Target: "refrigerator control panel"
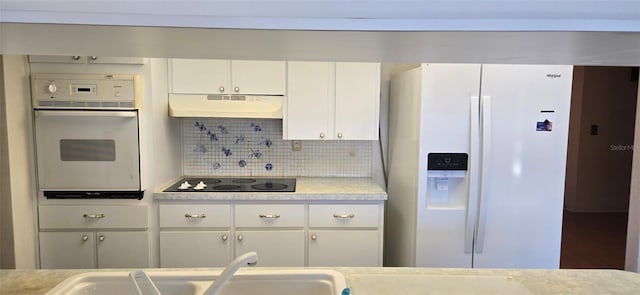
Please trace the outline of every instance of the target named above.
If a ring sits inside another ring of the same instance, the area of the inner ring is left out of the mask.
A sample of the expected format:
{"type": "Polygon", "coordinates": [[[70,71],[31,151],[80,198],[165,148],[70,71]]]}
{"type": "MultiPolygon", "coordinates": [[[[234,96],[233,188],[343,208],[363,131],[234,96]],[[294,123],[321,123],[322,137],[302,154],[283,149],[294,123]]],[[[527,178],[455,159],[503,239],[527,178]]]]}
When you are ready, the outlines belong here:
{"type": "Polygon", "coordinates": [[[430,170],[464,170],[464,171],[468,170],[468,153],[429,153],[427,161],[427,169],[430,170]]]}

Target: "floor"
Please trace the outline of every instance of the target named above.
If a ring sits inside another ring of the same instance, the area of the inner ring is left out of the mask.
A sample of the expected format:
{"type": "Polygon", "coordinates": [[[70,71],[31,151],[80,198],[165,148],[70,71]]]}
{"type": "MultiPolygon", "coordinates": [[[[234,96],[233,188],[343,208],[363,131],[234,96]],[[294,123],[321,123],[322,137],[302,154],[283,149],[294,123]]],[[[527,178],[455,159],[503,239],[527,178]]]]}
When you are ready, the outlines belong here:
{"type": "Polygon", "coordinates": [[[624,269],[627,225],[628,213],[581,213],[566,211],[565,209],[564,214],[560,268],[567,269],[580,269],[584,268],[603,269],[624,269]]]}

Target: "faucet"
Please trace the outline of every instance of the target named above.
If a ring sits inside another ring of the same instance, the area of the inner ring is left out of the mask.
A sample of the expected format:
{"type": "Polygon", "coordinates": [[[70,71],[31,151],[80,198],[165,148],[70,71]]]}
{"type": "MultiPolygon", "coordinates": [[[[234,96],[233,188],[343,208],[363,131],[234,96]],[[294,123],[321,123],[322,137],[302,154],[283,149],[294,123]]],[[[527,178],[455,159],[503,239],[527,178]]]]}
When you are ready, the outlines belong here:
{"type": "Polygon", "coordinates": [[[254,266],[257,264],[257,252],[248,252],[238,257],[226,266],[224,270],[221,274],[203,294],[204,295],[213,295],[217,294],[230,279],[237,271],[240,267],[245,265],[254,266]]]}

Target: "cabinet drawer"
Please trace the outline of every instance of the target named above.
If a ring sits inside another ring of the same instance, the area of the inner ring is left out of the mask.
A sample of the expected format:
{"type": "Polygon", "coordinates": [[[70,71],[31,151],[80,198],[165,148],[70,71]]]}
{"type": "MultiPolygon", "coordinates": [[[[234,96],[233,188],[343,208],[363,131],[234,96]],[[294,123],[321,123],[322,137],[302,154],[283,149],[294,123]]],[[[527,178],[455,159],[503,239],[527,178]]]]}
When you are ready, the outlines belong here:
{"type": "Polygon", "coordinates": [[[235,214],[236,227],[304,227],[304,205],[300,204],[275,205],[270,204],[248,205],[236,205],[235,214]]]}
{"type": "Polygon", "coordinates": [[[145,206],[39,206],[39,223],[40,229],[55,229],[78,228],[115,228],[144,229],[148,228],[148,208],[145,206]]]}
{"type": "Polygon", "coordinates": [[[313,204],[309,206],[309,227],[379,227],[379,205],[373,204],[360,205],[348,204],[313,204]]]}
{"type": "Polygon", "coordinates": [[[161,204],[159,207],[160,228],[177,227],[231,227],[231,206],[228,204],[173,204],[161,204]]]}

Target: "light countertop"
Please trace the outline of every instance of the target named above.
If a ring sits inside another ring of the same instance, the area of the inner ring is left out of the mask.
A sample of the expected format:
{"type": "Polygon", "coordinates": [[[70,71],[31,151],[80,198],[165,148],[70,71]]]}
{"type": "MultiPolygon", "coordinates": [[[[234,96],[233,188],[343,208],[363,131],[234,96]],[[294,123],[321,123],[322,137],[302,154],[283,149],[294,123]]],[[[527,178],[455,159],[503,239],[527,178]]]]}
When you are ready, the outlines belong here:
{"type": "Polygon", "coordinates": [[[252,201],[256,200],[261,201],[267,200],[274,201],[322,201],[326,200],[331,201],[379,201],[387,199],[387,195],[384,189],[371,178],[346,177],[340,178],[312,177],[300,177],[296,179],[296,188],[295,192],[162,192],[162,188],[154,194],[154,199],[159,200],[219,200],[226,201],[247,200],[252,201]]]}
{"type": "MultiPolygon", "coordinates": [[[[468,278],[507,280],[513,282],[511,291],[515,290],[516,294],[528,293],[537,294],[639,294],[640,286],[640,274],[616,270],[531,270],[509,269],[449,269],[427,268],[326,268],[336,270],[342,273],[345,277],[353,295],[393,295],[400,294],[407,295],[428,293],[425,286],[429,279],[436,279],[440,282],[447,278],[461,286],[474,284],[468,278]]],[[[31,295],[44,294],[65,279],[74,275],[90,271],[115,271],[111,270],[0,270],[0,294],[31,295]]],[[[466,294],[497,294],[506,292],[500,292],[483,290],[483,285],[466,294]]],[[[263,270],[270,268],[242,268],[241,272],[251,272],[252,269],[263,270]]],[[[221,272],[222,268],[201,269],[196,270],[203,270],[221,272]]],[[[177,269],[152,269],[156,271],[177,269]]],[[[443,294],[444,290],[432,289],[443,294]]],[[[460,292],[449,292],[456,295],[460,292]]],[[[128,271],[120,269],[118,271],[128,271]]]]}

